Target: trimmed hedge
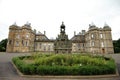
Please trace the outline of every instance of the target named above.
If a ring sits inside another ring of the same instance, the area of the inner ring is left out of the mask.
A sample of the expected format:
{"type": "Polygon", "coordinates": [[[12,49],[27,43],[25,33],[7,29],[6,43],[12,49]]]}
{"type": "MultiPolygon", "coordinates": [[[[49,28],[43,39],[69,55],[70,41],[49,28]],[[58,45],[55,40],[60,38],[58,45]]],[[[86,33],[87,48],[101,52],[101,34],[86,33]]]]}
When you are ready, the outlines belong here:
{"type": "Polygon", "coordinates": [[[81,56],[77,55],[76,54],[71,56],[68,54],[66,58],[65,55],[55,55],[39,56],[39,59],[37,55],[37,61],[34,57],[35,61],[36,62],[29,64],[28,64],[23,60],[26,59],[31,59],[31,56],[25,57],[26,56],[20,57],[15,57],[12,59],[14,63],[17,67],[23,74],[30,75],[35,75],[33,74],[42,75],[95,75],[110,74],[114,74],[116,72],[116,68],[114,60],[110,58],[109,59],[104,57],[99,57],[91,56],[92,58],[91,60],[90,56],[83,56],[85,55],[81,56]]]}

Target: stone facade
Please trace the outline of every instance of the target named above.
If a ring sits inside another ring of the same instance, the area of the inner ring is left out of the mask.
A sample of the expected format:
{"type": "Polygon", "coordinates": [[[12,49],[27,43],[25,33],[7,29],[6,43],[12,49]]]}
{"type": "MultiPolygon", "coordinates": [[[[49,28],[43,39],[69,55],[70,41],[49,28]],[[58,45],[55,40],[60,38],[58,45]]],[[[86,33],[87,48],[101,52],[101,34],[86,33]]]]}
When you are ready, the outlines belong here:
{"type": "Polygon", "coordinates": [[[88,31],[85,35],[85,39],[86,43],[85,41],[86,46],[85,50],[86,52],[97,53],[114,53],[112,39],[111,33],[111,29],[108,25],[104,25],[104,27],[103,28],[99,28],[94,25],[89,25],[89,30],[88,31]]]}
{"type": "Polygon", "coordinates": [[[29,23],[26,23],[26,24],[21,27],[20,27],[15,24],[10,26],[9,29],[9,33],[7,47],[7,52],[29,52],[34,50],[34,41],[35,35],[33,34],[35,34],[31,29],[31,27],[29,23]]]}
{"type": "Polygon", "coordinates": [[[46,36],[44,31],[44,34],[43,34],[39,32],[40,33],[36,34],[35,43],[35,47],[34,51],[47,52],[53,52],[54,50],[54,40],[49,40],[46,36]]]}
{"type": "Polygon", "coordinates": [[[15,24],[14,24],[9,27],[9,31],[7,47],[7,52],[32,52],[36,51],[43,52],[47,52],[64,53],[79,53],[83,52],[92,53],[100,53],[104,54],[104,53],[108,54],[110,53],[114,53],[112,40],[111,29],[106,23],[103,28],[99,28],[94,25],[95,24],[90,24],[89,27],[88,31],[83,30],[76,35],[75,31],[74,34],[74,35],[69,41],[68,36],[65,32],[65,26],[62,22],[62,25],[60,27],[60,35],[54,40],[48,39],[44,31],[44,34],[43,34],[40,32],[37,33],[36,30],[32,30],[30,23],[26,23],[26,24],[20,27],[15,24]]]}
{"type": "Polygon", "coordinates": [[[72,47],[71,48],[72,44],[71,42],[68,38],[68,35],[66,35],[65,30],[65,26],[63,22],[62,21],[62,25],[60,27],[60,35],[58,35],[58,38],[56,38],[54,45],[55,46],[54,51],[55,49],[55,53],[71,53],[72,47]]]}

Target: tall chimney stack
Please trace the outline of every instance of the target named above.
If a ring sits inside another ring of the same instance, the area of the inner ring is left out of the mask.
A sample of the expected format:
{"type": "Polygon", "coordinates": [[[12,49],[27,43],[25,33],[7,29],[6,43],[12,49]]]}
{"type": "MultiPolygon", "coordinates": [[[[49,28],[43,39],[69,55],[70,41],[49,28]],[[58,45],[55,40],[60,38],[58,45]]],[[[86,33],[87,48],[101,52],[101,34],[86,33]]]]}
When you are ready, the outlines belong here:
{"type": "Polygon", "coordinates": [[[46,35],[46,31],[44,31],[44,35],[46,35]]]}
{"type": "Polygon", "coordinates": [[[82,31],[82,35],[85,35],[85,32],[87,31],[83,30],[82,31]]]}
{"type": "Polygon", "coordinates": [[[76,31],[74,31],[74,37],[76,35],[76,31]]]}

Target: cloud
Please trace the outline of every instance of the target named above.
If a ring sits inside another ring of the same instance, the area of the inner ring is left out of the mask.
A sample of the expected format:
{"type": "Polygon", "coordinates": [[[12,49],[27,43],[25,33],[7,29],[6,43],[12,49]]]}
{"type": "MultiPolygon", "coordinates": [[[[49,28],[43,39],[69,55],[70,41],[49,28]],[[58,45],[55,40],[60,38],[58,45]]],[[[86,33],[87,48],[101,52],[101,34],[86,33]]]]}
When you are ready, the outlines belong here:
{"type": "Polygon", "coordinates": [[[0,3],[0,20],[1,18],[0,25],[0,39],[2,39],[6,38],[8,34],[9,26],[15,22],[20,26],[24,25],[27,21],[31,22],[33,30],[34,29],[36,29],[42,32],[44,32],[45,29],[46,31],[46,33],[49,38],[52,37],[56,38],[58,33],[59,35],[59,29],[62,21],[64,21],[64,22],[66,26],[66,32],[69,36],[70,39],[73,35],[74,31],[79,32],[83,29],[87,30],[89,26],[88,25],[92,22],[94,22],[98,27],[102,27],[104,26],[104,22],[107,22],[109,26],[110,25],[112,29],[113,39],[117,39],[120,37],[117,35],[120,35],[118,27],[120,24],[119,25],[120,13],[120,1],[118,0],[2,0],[0,3]],[[4,30],[6,31],[3,31],[4,30]]]}

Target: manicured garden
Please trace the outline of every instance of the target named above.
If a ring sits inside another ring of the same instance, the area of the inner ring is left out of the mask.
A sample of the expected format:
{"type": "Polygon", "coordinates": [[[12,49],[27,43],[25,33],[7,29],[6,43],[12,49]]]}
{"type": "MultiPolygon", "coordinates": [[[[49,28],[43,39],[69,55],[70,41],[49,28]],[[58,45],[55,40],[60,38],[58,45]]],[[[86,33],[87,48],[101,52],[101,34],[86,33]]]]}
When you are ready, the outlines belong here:
{"type": "Polygon", "coordinates": [[[23,74],[28,75],[98,75],[111,74],[115,74],[116,70],[116,66],[114,60],[111,58],[106,57],[102,56],[95,55],[83,54],[43,54],[35,53],[30,56],[28,56],[14,57],[12,60],[13,62],[16,66],[23,74]]]}

